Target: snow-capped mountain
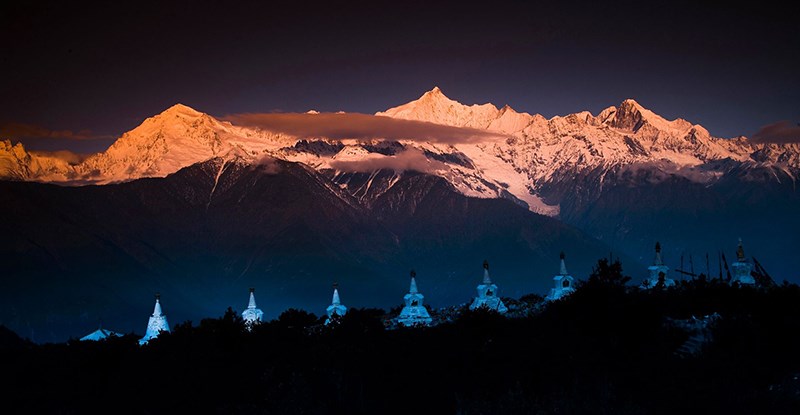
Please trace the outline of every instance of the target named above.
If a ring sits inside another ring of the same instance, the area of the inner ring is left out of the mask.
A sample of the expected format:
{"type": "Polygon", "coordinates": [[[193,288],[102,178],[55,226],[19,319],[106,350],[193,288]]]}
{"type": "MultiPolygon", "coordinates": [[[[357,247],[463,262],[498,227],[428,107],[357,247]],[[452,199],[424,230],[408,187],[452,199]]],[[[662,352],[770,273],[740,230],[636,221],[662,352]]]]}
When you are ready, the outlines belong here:
{"type": "Polygon", "coordinates": [[[667,120],[630,99],[594,115],[586,111],[547,119],[537,114],[520,113],[507,106],[499,109],[491,104],[465,105],[450,99],[437,87],[412,102],[380,112],[376,116],[482,130],[496,133],[481,140],[448,144],[413,139],[396,141],[294,137],[287,134],[233,125],[180,104],[144,121],[141,125],[123,135],[105,152],[95,155],[76,165],[70,165],[55,158],[30,154],[20,146],[5,142],[0,148],[0,178],[69,183],[113,183],[147,177],[163,177],[187,166],[217,157],[255,163],[265,156],[303,163],[327,174],[344,189],[370,200],[389,188],[400,175],[380,175],[381,184],[370,179],[360,184],[353,176],[362,176],[364,165],[371,166],[376,174],[384,164],[399,172],[408,168],[443,177],[464,195],[487,198],[505,197],[524,205],[534,212],[555,216],[559,214],[566,190],[574,187],[577,177],[588,177],[591,183],[581,183],[589,200],[596,197],[605,185],[632,171],[648,170],[650,181],[676,176],[711,185],[729,171],[740,166],[766,168],[794,179],[800,163],[799,145],[753,144],[746,138],[724,139],[712,137],[705,128],[681,119],[667,120]]]}
{"type": "Polygon", "coordinates": [[[461,104],[446,97],[438,87],[434,87],[431,91],[424,93],[419,99],[397,107],[392,108],[384,112],[379,112],[375,115],[382,116],[428,122],[453,126],[486,129],[501,115],[501,111],[491,104],[473,105],[469,106],[461,104]]]}
{"type": "Polygon", "coordinates": [[[510,185],[505,189],[519,199],[527,202],[532,210],[547,214],[559,214],[566,196],[595,200],[600,195],[604,186],[614,183],[633,172],[648,170],[647,180],[651,182],[676,177],[686,178],[692,182],[710,185],[735,168],[770,170],[775,181],[785,177],[794,180],[798,175],[800,148],[797,144],[754,144],[744,137],[725,139],[712,137],[705,128],[682,119],[667,120],[630,99],[602,111],[596,116],[586,111],[547,119],[537,114],[518,113],[508,106],[498,109],[490,104],[466,106],[446,97],[437,87],[419,99],[376,115],[482,129],[507,134],[507,139],[475,144],[456,144],[454,150],[467,156],[483,179],[510,185]],[[539,198],[545,199],[546,204],[536,203],[539,198]]]}
{"type": "Polygon", "coordinates": [[[4,160],[4,165],[0,165],[0,177],[15,179],[59,183],[83,183],[103,184],[127,181],[145,177],[164,177],[190,165],[219,157],[230,159],[237,158],[254,162],[270,150],[276,150],[294,141],[280,141],[282,135],[237,127],[181,104],[176,104],[159,114],[146,119],[137,128],[125,133],[104,152],[93,155],[77,165],[57,164],[52,156],[46,158],[29,153],[19,144],[13,147],[7,140],[4,147],[0,147],[0,160],[4,160]]]}
{"type": "MultiPolygon", "coordinates": [[[[470,154],[472,160],[482,158],[476,151],[501,160],[529,177],[529,185],[536,191],[561,170],[578,170],[609,169],[614,166],[650,164],[666,172],[702,180],[712,180],[722,172],[715,167],[704,169],[700,168],[710,163],[728,160],[743,163],[771,163],[782,169],[800,167],[798,145],[753,145],[747,138],[725,139],[711,137],[706,129],[682,119],[669,121],[629,99],[614,107],[608,107],[596,116],[586,111],[546,120],[543,116],[517,112],[507,106],[499,110],[491,104],[466,106],[447,98],[438,88],[434,88],[419,99],[376,115],[424,121],[455,126],[466,126],[500,132],[508,135],[508,139],[474,146],[456,145],[458,149],[470,154]]],[[[475,162],[478,167],[483,167],[481,162],[475,162]]]]}
{"type": "Polygon", "coordinates": [[[63,179],[64,173],[72,169],[68,162],[56,157],[32,153],[27,152],[21,143],[12,144],[10,140],[0,141],[0,178],[15,180],[54,180],[63,179]]]}

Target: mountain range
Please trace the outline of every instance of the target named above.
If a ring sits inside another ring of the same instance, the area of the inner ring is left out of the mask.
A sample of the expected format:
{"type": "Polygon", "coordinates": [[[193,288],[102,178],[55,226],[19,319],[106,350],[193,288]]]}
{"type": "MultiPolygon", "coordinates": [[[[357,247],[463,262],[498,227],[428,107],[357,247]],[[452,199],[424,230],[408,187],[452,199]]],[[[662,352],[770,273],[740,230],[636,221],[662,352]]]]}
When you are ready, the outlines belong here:
{"type": "Polygon", "coordinates": [[[1,259],[6,265],[0,322],[41,341],[88,333],[94,320],[101,318],[129,331],[149,312],[142,299],[159,290],[169,313],[169,297],[179,318],[193,319],[216,314],[250,286],[257,287],[268,316],[292,306],[321,312],[333,281],[339,281],[344,302],[387,308],[401,299],[410,268],[417,268],[421,289],[437,306],[467,301],[479,279],[481,261],[489,259],[503,295],[545,292],[563,249],[577,278],[585,277],[599,256],[619,256],[635,281],[644,277],[657,240],[661,241],[668,266],[718,276],[720,252],[731,258],[741,236],[748,254],[756,257],[777,280],[800,281],[800,275],[788,260],[800,246],[799,198],[794,185],[800,171],[799,144],[754,143],[746,138],[713,138],[705,128],[681,119],[667,120],[630,99],[597,113],[581,112],[550,119],[488,104],[464,105],[446,97],[437,87],[414,101],[376,114],[278,114],[213,117],[178,103],[121,136],[109,149],[72,164],[59,158],[26,151],[21,144],[0,141],[0,194],[4,194],[1,259]]]}

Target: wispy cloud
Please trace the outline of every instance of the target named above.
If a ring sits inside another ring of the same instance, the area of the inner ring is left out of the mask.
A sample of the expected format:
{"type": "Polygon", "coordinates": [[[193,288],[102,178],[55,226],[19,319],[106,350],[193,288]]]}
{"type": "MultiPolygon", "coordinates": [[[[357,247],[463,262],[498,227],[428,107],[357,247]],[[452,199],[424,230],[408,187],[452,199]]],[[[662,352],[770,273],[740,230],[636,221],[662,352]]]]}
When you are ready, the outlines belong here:
{"type": "Polygon", "coordinates": [[[282,133],[301,138],[319,138],[371,140],[375,139],[404,140],[450,144],[475,142],[506,137],[501,134],[477,129],[447,126],[425,122],[397,119],[388,117],[354,113],[322,113],[318,114],[286,113],[248,113],[230,115],[222,118],[236,125],[255,127],[270,131],[282,133]]]}
{"type": "Polygon", "coordinates": [[[14,122],[4,122],[0,124],[0,137],[5,138],[44,138],[55,139],[78,140],[95,140],[108,139],[113,137],[106,135],[94,135],[91,131],[87,130],[74,131],[70,130],[53,130],[37,125],[14,122]]]}
{"type": "Polygon", "coordinates": [[[780,121],[762,127],[752,136],[752,141],[758,143],[800,143],[800,125],[787,121],[780,121]]]}
{"type": "Polygon", "coordinates": [[[331,167],[340,171],[353,172],[370,172],[383,169],[389,169],[397,171],[408,171],[431,172],[436,170],[447,169],[447,167],[444,163],[437,161],[428,159],[421,150],[410,148],[402,152],[391,156],[374,154],[370,158],[358,160],[346,161],[334,160],[330,162],[331,167]]]}
{"type": "Polygon", "coordinates": [[[256,161],[253,166],[259,168],[262,173],[272,175],[279,173],[281,170],[281,166],[279,160],[271,156],[265,155],[256,161]]]}
{"type": "Polygon", "coordinates": [[[49,151],[42,151],[36,150],[29,153],[39,156],[56,158],[65,161],[69,164],[74,165],[78,164],[82,162],[92,154],[77,153],[72,151],[67,150],[49,151]]]}

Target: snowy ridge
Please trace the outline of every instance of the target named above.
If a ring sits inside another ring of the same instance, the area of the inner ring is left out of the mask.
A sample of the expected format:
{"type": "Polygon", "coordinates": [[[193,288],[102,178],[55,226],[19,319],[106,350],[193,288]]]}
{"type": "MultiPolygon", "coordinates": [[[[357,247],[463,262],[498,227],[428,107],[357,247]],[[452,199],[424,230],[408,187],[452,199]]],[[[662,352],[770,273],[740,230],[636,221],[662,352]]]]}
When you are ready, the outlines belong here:
{"type": "Polygon", "coordinates": [[[487,104],[467,106],[446,97],[438,87],[434,87],[431,91],[424,93],[419,99],[383,112],[376,113],[377,116],[382,116],[435,123],[453,126],[485,129],[500,116],[500,111],[492,104],[487,104]]]}
{"type": "MultiPolygon", "coordinates": [[[[411,120],[419,120],[453,126],[481,127],[509,135],[509,139],[477,144],[455,144],[455,150],[470,157],[483,177],[502,184],[512,194],[529,205],[531,210],[550,215],[558,214],[558,207],[543,203],[537,194],[542,187],[585,172],[597,172],[600,188],[610,172],[644,168],[658,170],[660,176],[678,175],[709,184],[724,174],[727,161],[754,166],[769,164],[794,178],[800,164],[798,144],[780,145],[776,144],[754,145],[743,137],[728,140],[712,137],[706,129],[682,119],[667,120],[630,99],[602,111],[596,116],[586,111],[547,119],[537,114],[519,113],[507,106],[499,110],[490,104],[466,106],[449,99],[437,87],[419,99],[377,114],[411,120]]],[[[454,180],[454,184],[465,194],[475,195],[471,188],[465,189],[454,180]]]]}
{"type": "Polygon", "coordinates": [[[98,176],[98,183],[104,183],[129,180],[142,177],[163,177],[184,167],[216,157],[221,157],[225,159],[238,158],[254,160],[270,147],[277,148],[281,146],[275,142],[280,137],[268,133],[238,128],[181,104],[177,104],[158,115],[147,119],[138,127],[125,134],[106,151],[90,158],[75,169],[78,177],[88,179],[98,176]]]}
{"type": "Polygon", "coordinates": [[[0,147],[0,176],[20,180],[32,180],[48,182],[105,184],[132,180],[144,177],[163,177],[190,165],[219,157],[227,160],[241,158],[253,162],[262,156],[287,144],[279,134],[237,127],[181,104],[177,104],[157,115],[146,119],[137,127],[121,136],[104,152],[91,156],[81,163],[73,166],[54,158],[46,158],[30,154],[19,144],[12,147],[8,141],[0,147]]]}
{"type": "Polygon", "coordinates": [[[656,172],[655,177],[683,176],[695,182],[712,183],[735,166],[768,167],[794,179],[800,166],[800,144],[753,144],[747,138],[723,139],[712,137],[706,129],[682,119],[666,120],[630,98],[595,115],[586,111],[547,119],[537,114],[520,113],[507,106],[500,109],[491,104],[465,105],[450,99],[437,87],[408,103],[375,115],[459,127],[476,128],[501,133],[499,137],[476,142],[444,144],[409,140],[396,141],[317,138],[310,141],[280,133],[236,126],[180,104],[175,105],[124,134],[106,151],[73,165],[57,158],[29,153],[21,145],[0,141],[0,177],[13,180],[30,180],[70,184],[102,184],[132,180],[143,177],[164,177],[184,167],[214,158],[222,159],[217,176],[225,169],[226,161],[255,164],[267,157],[301,163],[327,174],[340,188],[361,201],[374,198],[394,185],[404,170],[414,170],[443,177],[464,195],[485,198],[508,198],[538,213],[554,216],[559,214],[559,200],[544,201],[540,194],[543,190],[590,171],[601,189],[609,175],[633,169],[646,169],[656,172]],[[365,182],[350,183],[354,172],[366,173],[371,173],[365,182]],[[393,175],[376,173],[394,170],[393,175]]]}
{"type": "Polygon", "coordinates": [[[5,178],[15,180],[32,180],[38,178],[48,181],[61,181],[66,179],[65,172],[70,170],[73,167],[66,161],[55,157],[32,153],[27,152],[21,143],[13,144],[8,140],[2,140],[0,143],[0,178],[5,178]]]}
{"type": "Polygon", "coordinates": [[[499,110],[489,104],[467,107],[450,100],[437,87],[418,100],[377,114],[393,117],[425,121],[454,126],[480,127],[508,134],[514,138],[496,143],[483,149],[504,159],[516,168],[527,170],[534,180],[545,179],[555,170],[572,165],[587,168],[607,165],[657,161],[666,159],[678,166],[696,166],[708,161],[729,158],[738,161],[747,161],[756,148],[745,139],[731,140],[712,138],[706,129],[681,119],[669,121],[646,109],[632,99],[626,100],[616,107],[609,107],[596,116],[584,111],[562,117],[558,116],[548,120],[541,116],[515,112],[509,106],[499,110]]]}

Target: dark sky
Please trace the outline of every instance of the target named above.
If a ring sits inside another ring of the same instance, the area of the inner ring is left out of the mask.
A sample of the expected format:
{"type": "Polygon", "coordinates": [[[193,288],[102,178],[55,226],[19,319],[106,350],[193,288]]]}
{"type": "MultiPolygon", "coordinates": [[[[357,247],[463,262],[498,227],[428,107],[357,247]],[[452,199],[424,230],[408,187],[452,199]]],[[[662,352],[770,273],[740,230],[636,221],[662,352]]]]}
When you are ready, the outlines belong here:
{"type": "Polygon", "coordinates": [[[67,148],[81,152],[101,150],[117,136],[178,101],[213,115],[252,112],[321,110],[371,113],[407,102],[438,84],[448,96],[466,104],[490,102],[549,117],[588,109],[595,113],[628,97],[668,118],[682,117],[705,126],[716,136],[751,135],[763,125],[785,120],[800,122],[800,33],[797,12],[754,1],[748,6],[700,6],[694,3],[600,2],[590,6],[563,2],[496,2],[436,4],[430,1],[324,3],[264,1],[136,2],[83,6],[75,2],[36,3],[4,2],[0,9],[0,47],[3,56],[0,83],[0,135],[49,136],[24,140],[29,147],[43,149],[67,148]]]}

